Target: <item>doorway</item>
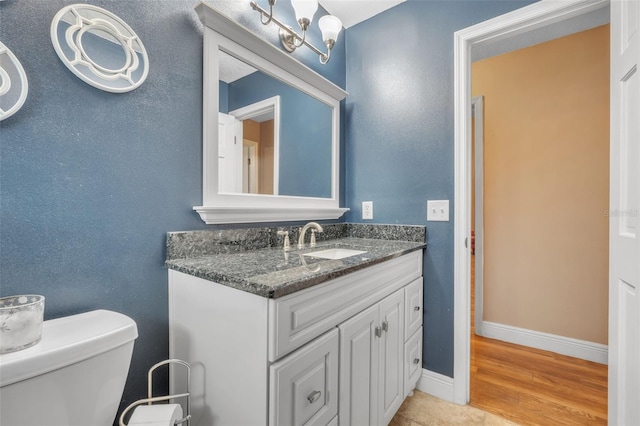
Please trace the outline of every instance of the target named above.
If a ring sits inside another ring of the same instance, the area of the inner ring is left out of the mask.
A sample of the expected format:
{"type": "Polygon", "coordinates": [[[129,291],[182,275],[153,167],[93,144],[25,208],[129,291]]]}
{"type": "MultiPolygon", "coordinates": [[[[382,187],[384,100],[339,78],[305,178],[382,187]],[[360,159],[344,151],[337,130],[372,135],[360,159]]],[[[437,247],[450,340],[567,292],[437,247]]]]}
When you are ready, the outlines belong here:
{"type": "MultiPolygon", "coordinates": [[[[454,401],[464,405],[469,401],[470,355],[470,305],[469,301],[470,265],[469,252],[465,246],[470,233],[470,137],[471,107],[470,66],[473,53],[494,49],[513,43],[514,37],[529,34],[529,40],[546,36],[547,40],[578,31],[575,26],[566,24],[575,18],[593,17],[597,15],[608,18],[608,1],[587,1],[572,0],[565,2],[540,2],[494,19],[457,32],[454,36],[455,55],[454,59],[455,81],[455,194],[454,291],[454,372],[453,395],[454,401]],[[563,34],[555,33],[563,27],[571,30],[563,34]]],[[[531,45],[545,41],[540,39],[531,45]]]]}
{"type": "MultiPolygon", "coordinates": [[[[470,405],[504,415],[518,423],[553,424],[552,412],[556,422],[606,424],[607,412],[608,238],[609,172],[609,25],[605,25],[472,63],[472,96],[484,95],[487,105],[484,123],[478,121],[474,110],[472,128],[484,127],[486,131],[485,156],[475,154],[475,167],[486,165],[485,181],[486,197],[476,196],[477,205],[485,200],[485,206],[474,211],[485,213],[486,251],[475,240],[475,255],[470,255],[478,273],[486,260],[485,317],[476,316],[476,331],[486,319],[485,338],[471,337],[472,362],[470,388],[470,405]],[[517,344],[502,347],[495,340],[517,344]],[[580,362],[579,358],[601,362],[580,362]],[[568,359],[555,354],[572,355],[568,359]],[[579,363],[581,370],[572,370],[579,363]]],[[[482,299],[482,283],[476,278],[476,299],[482,299]]],[[[472,219],[472,236],[484,228],[472,219]]],[[[474,151],[483,148],[476,136],[474,151]]]]}

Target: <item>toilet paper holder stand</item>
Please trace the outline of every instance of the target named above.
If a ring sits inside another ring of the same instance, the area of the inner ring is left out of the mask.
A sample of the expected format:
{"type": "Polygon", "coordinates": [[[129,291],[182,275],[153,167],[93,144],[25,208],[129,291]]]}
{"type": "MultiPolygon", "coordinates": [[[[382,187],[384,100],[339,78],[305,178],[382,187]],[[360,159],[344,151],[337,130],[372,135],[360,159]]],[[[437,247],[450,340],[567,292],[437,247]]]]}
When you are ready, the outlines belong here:
{"type": "Polygon", "coordinates": [[[182,398],[186,398],[186,415],[184,418],[175,421],[174,425],[179,425],[186,424],[186,426],[190,426],[191,415],[190,392],[190,386],[191,366],[186,362],[179,359],[169,359],[157,363],[150,368],[148,372],[148,397],[134,402],[125,409],[120,416],[119,421],[119,426],[126,426],[124,419],[127,413],[137,406],[145,404],[151,405],[156,402],[169,401],[167,400],[182,398]],[[186,369],[187,378],[186,387],[186,392],[184,393],[153,397],[153,374],[159,367],[170,364],[183,365],[186,369]]]}

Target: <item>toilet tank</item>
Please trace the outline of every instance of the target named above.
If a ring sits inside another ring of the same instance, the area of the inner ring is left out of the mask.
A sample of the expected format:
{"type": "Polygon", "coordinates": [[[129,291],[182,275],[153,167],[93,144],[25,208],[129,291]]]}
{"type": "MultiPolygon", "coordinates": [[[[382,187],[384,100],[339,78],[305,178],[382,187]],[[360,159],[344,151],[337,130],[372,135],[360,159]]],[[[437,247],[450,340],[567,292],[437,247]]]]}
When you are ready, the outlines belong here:
{"type": "Polygon", "coordinates": [[[45,426],[111,426],[115,419],[128,373],[134,342],[138,335],[136,323],[130,318],[115,312],[104,310],[97,310],[81,314],[45,321],[43,325],[41,342],[36,345],[21,351],[0,355],[0,425],[15,426],[30,425],[45,426]]]}

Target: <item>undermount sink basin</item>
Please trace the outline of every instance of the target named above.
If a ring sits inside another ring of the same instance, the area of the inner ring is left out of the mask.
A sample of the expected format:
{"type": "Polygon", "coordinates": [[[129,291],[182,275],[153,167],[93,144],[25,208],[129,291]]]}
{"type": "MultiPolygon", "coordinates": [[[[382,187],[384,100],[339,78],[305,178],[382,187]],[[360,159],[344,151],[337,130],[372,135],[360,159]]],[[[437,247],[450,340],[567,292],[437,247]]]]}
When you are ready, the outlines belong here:
{"type": "Polygon", "coordinates": [[[338,248],[331,248],[333,249],[328,249],[314,252],[306,253],[303,255],[312,257],[328,259],[336,260],[345,258],[357,255],[366,253],[366,251],[354,250],[350,249],[338,248]]]}

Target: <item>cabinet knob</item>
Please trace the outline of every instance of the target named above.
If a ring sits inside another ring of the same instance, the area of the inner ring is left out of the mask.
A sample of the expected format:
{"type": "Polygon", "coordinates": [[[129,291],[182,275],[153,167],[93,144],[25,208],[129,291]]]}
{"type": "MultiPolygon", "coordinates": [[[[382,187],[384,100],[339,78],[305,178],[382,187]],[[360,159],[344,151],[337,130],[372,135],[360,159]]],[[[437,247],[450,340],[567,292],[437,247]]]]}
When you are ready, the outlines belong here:
{"type": "Polygon", "coordinates": [[[317,401],[320,397],[321,395],[321,391],[316,391],[318,390],[314,391],[310,394],[307,396],[307,400],[312,404],[317,401]]]}
{"type": "Polygon", "coordinates": [[[414,309],[414,311],[420,311],[420,306],[415,306],[414,309]]]}
{"type": "Polygon", "coordinates": [[[375,328],[375,336],[380,337],[381,337],[382,333],[382,330],[380,326],[376,327],[375,328]]]}
{"type": "Polygon", "coordinates": [[[419,358],[415,358],[413,361],[414,364],[418,364],[420,363],[420,359],[419,358]]]}
{"type": "Polygon", "coordinates": [[[388,322],[386,321],[385,320],[382,324],[382,331],[388,332],[388,322]]]}

